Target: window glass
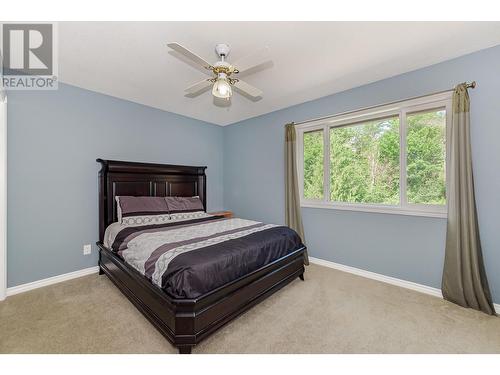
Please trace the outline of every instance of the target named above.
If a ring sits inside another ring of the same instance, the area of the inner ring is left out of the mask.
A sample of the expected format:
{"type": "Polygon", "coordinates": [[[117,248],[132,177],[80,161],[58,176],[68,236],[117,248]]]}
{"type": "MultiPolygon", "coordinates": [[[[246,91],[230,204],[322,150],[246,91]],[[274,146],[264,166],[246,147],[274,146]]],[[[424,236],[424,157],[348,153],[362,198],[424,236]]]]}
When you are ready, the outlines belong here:
{"type": "Polygon", "coordinates": [[[415,113],[407,115],[407,198],[409,203],[416,204],[423,204],[444,205],[446,202],[446,173],[445,169],[446,151],[445,139],[446,125],[446,111],[442,109],[428,111],[415,113]]]}
{"type": "Polygon", "coordinates": [[[336,202],[384,204],[395,205],[399,203],[399,179],[400,173],[399,166],[400,150],[399,117],[390,117],[342,127],[330,128],[330,200],[336,202]]]}
{"type": "Polygon", "coordinates": [[[303,157],[304,163],[303,177],[304,183],[303,187],[304,191],[304,198],[309,199],[323,199],[324,195],[324,149],[323,130],[304,133],[303,139],[304,153],[303,157]]]}

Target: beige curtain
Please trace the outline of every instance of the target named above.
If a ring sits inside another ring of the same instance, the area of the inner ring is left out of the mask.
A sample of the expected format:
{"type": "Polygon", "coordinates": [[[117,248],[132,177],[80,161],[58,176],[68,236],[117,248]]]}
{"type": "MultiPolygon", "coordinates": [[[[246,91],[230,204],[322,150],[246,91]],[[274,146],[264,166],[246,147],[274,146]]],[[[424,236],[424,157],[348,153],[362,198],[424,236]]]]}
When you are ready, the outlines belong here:
{"type": "Polygon", "coordinates": [[[464,307],[470,307],[493,316],[494,310],[483,262],[475,202],[470,139],[470,118],[469,114],[470,104],[466,84],[461,84],[456,87],[453,98],[452,124],[448,136],[448,158],[449,162],[447,166],[448,182],[448,215],[446,245],[445,259],[442,283],[443,298],[464,307]]]}
{"type": "MultiPolygon", "coordinates": [[[[290,123],[285,126],[285,220],[287,225],[298,233],[304,243],[305,243],[304,233],[300,208],[300,198],[298,186],[296,140],[296,133],[294,124],[290,123]]],[[[306,250],[304,263],[307,265],[309,264],[308,255],[306,250]]]]}

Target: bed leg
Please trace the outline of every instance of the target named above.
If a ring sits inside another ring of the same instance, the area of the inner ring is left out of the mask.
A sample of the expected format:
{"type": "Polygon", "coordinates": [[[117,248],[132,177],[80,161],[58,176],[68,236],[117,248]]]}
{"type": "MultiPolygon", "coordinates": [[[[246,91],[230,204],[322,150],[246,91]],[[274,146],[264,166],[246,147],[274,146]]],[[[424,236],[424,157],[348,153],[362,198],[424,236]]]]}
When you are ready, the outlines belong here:
{"type": "Polygon", "coordinates": [[[178,347],[179,353],[180,354],[191,354],[192,346],[180,346],[178,347]]]}
{"type": "Polygon", "coordinates": [[[299,274],[299,278],[303,281],[306,280],[304,278],[304,274],[303,272],[300,276],[299,274]]]}
{"type": "Polygon", "coordinates": [[[99,268],[99,275],[103,275],[104,273],[104,272],[100,266],[99,268]]]}

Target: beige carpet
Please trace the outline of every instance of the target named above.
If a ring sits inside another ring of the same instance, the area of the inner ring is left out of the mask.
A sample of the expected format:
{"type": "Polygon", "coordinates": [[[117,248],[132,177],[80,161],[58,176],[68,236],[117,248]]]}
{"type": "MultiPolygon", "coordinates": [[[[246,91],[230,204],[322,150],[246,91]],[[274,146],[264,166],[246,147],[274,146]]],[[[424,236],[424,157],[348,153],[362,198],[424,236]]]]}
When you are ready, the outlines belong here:
{"type": "MultiPolygon", "coordinates": [[[[194,353],[500,353],[500,318],[491,317],[475,311],[461,308],[437,298],[316,265],[307,268],[305,282],[297,280],[243,315],[193,349],[194,353]]],[[[92,275],[13,296],[0,303],[0,353],[177,353],[176,349],[165,340],[105,276],[92,275]]]]}

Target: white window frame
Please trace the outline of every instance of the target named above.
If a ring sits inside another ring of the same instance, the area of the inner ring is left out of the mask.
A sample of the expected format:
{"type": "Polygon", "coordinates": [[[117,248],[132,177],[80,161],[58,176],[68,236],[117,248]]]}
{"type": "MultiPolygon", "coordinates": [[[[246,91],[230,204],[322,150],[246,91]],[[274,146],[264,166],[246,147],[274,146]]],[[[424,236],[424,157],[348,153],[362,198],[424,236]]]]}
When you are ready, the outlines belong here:
{"type": "Polygon", "coordinates": [[[0,92],[0,302],[6,298],[7,284],[7,98],[4,92],[0,92]]]}
{"type": "MultiPolygon", "coordinates": [[[[357,111],[296,125],[297,139],[297,163],[299,182],[300,201],[302,207],[321,208],[369,212],[445,218],[447,214],[447,205],[423,205],[407,203],[407,177],[406,173],[407,155],[406,139],[407,129],[406,114],[423,111],[442,108],[446,109],[446,136],[448,136],[452,113],[452,91],[440,93],[357,111]],[[359,122],[372,120],[399,115],[400,126],[400,203],[396,205],[336,202],[329,201],[330,191],[330,162],[329,137],[331,128],[353,124],[359,122]],[[304,154],[303,143],[304,133],[318,130],[323,130],[324,150],[324,190],[323,199],[305,199],[303,193],[304,182],[303,177],[304,154]]],[[[446,164],[448,165],[448,152],[446,152],[446,164]]]]}

